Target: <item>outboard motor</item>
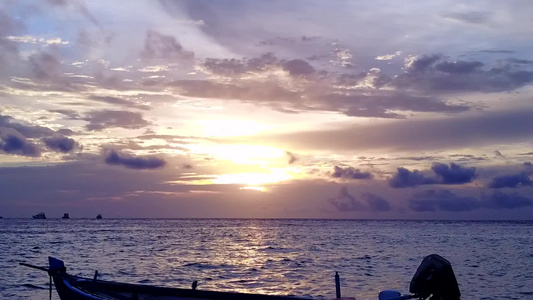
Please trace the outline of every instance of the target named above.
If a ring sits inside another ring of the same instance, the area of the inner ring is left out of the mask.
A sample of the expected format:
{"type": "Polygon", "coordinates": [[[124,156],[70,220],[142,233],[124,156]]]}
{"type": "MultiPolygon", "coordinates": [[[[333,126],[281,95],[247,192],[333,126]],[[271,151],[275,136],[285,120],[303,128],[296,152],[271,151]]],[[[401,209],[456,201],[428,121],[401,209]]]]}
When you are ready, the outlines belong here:
{"type": "Polygon", "coordinates": [[[421,264],[418,268],[410,283],[410,287],[409,291],[421,299],[426,299],[431,296],[430,300],[460,300],[460,293],[457,281],[449,261],[436,254],[432,254],[424,258],[421,264]]]}

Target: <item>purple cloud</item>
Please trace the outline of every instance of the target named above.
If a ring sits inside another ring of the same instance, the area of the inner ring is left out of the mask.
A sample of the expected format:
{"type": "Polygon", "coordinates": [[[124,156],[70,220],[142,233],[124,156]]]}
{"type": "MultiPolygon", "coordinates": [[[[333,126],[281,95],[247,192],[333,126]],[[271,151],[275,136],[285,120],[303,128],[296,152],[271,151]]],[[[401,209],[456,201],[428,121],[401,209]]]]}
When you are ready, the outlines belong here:
{"type": "Polygon", "coordinates": [[[371,193],[365,193],[360,196],[364,202],[357,200],[354,196],[349,193],[347,188],[343,186],[339,191],[338,196],[332,199],[329,199],[329,203],[334,206],[337,210],[342,212],[355,211],[366,211],[379,212],[390,211],[391,207],[389,201],[382,197],[378,195],[371,193]]]}
{"type": "Polygon", "coordinates": [[[83,119],[90,122],[85,126],[87,130],[91,130],[98,131],[102,130],[106,128],[115,127],[119,127],[129,129],[138,129],[150,125],[148,121],[144,120],[141,113],[125,111],[105,110],[98,111],[93,111],[88,113],[83,119]]]}
{"type": "Polygon", "coordinates": [[[50,149],[58,152],[67,153],[73,150],[78,147],[78,143],[73,139],[67,137],[61,136],[52,136],[54,137],[44,138],[43,140],[46,146],[50,149]]]}
{"type": "Polygon", "coordinates": [[[492,179],[488,186],[491,188],[515,188],[519,186],[531,186],[532,182],[527,173],[523,172],[522,173],[499,176],[492,179]]]}
{"type": "Polygon", "coordinates": [[[121,165],[133,169],[156,169],[164,167],[167,163],[162,159],[157,158],[153,157],[136,157],[128,156],[120,154],[113,150],[109,153],[105,159],[105,163],[111,165],[121,165]]]}
{"type": "Polygon", "coordinates": [[[437,175],[441,177],[441,184],[462,184],[472,182],[476,175],[476,168],[472,167],[468,168],[466,167],[462,167],[454,163],[450,163],[450,166],[440,163],[433,163],[432,169],[437,175]]]}
{"type": "Polygon", "coordinates": [[[334,166],[334,172],[330,175],[334,178],[355,179],[369,179],[373,178],[373,175],[369,172],[364,172],[359,170],[352,167],[348,167],[344,168],[338,166],[334,166]]]}
{"type": "Polygon", "coordinates": [[[409,207],[413,210],[418,212],[433,211],[438,211],[436,210],[457,212],[462,211],[471,211],[479,208],[479,202],[473,197],[461,197],[447,190],[428,190],[414,194],[408,201],[409,207]]]}
{"type": "Polygon", "coordinates": [[[8,154],[12,154],[19,155],[23,156],[36,157],[40,156],[41,152],[37,145],[34,144],[25,139],[23,136],[18,136],[14,134],[7,134],[0,137],[0,150],[8,154]]]}
{"type": "Polygon", "coordinates": [[[417,170],[411,171],[402,167],[397,169],[397,173],[389,180],[389,185],[392,187],[397,188],[412,187],[420,185],[435,184],[439,182],[434,178],[426,177],[423,173],[417,170]]]}
{"type": "Polygon", "coordinates": [[[490,195],[482,197],[483,199],[483,205],[488,208],[497,209],[512,209],[524,207],[533,206],[533,199],[522,196],[516,193],[509,194],[497,191],[490,195]]]}
{"type": "Polygon", "coordinates": [[[185,51],[180,43],[173,36],[169,35],[162,34],[153,30],[147,30],[144,48],[141,54],[142,57],[148,59],[190,59],[194,58],[194,53],[189,51],[185,51]]]}

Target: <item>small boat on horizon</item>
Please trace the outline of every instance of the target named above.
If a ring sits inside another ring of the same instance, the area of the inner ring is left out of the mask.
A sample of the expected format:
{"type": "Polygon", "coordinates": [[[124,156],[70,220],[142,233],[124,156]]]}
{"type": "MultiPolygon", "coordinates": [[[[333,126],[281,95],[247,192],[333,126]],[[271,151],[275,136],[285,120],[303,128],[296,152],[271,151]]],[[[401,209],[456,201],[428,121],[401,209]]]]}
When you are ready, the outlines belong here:
{"type": "Polygon", "coordinates": [[[38,213],[37,215],[33,215],[32,218],[35,219],[46,219],[45,213],[43,212],[38,213]]]}
{"type": "Polygon", "coordinates": [[[100,214],[99,213],[96,217],[96,219],[102,219],[102,215],[100,214]]]}
{"type": "Polygon", "coordinates": [[[69,219],[69,214],[68,213],[64,213],[64,214],[62,218],[63,219],[69,219]]]}
{"type": "MultiPolygon", "coordinates": [[[[93,278],[86,278],[68,274],[64,262],[49,256],[49,268],[32,265],[25,263],[18,264],[47,272],[53,281],[60,300],[124,300],[128,299],[137,300],[141,299],[190,300],[279,300],[309,300],[314,298],[287,296],[215,291],[197,290],[198,282],[193,281],[190,289],[152,286],[150,285],[122,283],[97,279],[99,271],[96,271],[93,278]]],[[[429,299],[460,300],[460,291],[450,262],[435,253],[425,257],[417,269],[410,283],[409,294],[402,295],[398,290],[385,290],[380,292],[378,300],[429,299]]],[[[335,281],[336,299],[355,300],[355,298],[342,297],[340,290],[340,278],[336,272],[335,281]]],[[[52,281],[50,281],[50,298],[52,289],[52,281]]]]}

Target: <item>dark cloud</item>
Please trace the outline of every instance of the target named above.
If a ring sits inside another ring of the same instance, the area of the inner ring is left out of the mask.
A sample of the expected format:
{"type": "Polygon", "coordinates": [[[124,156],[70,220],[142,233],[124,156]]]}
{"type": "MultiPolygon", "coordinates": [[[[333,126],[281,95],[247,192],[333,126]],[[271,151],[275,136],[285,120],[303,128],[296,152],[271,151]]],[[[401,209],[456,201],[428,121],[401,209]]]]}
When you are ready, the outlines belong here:
{"type": "Polygon", "coordinates": [[[88,98],[88,99],[105,103],[117,105],[127,107],[139,109],[144,110],[148,110],[151,108],[147,105],[143,105],[135,103],[131,101],[120,98],[108,96],[92,96],[88,98]]]}
{"type": "Polygon", "coordinates": [[[291,76],[302,76],[309,75],[315,72],[315,70],[310,64],[303,60],[299,59],[295,59],[285,62],[282,63],[282,66],[285,71],[288,71],[291,76]]]}
{"type": "Polygon", "coordinates": [[[524,64],[528,65],[533,64],[533,60],[520,59],[514,58],[511,58],[507,59],[508,62],[518,64],[524,64]]]}
{"type": "Polygon", "coordinates": [[[46,146],[50,149],[54,151],[65,153],[71,152],[73,150],[79,147],[79,144],[73,139],[67,137],[61,136],[52,136],[54,137],[44,138],[43,140],[46,146]]]}
{"type": "Polygon", "coordinates": [[[409,151],[416,150],[421,151],[451,149],[463,149],[467,147],[477,147],[517,142],[521,142],[533,138],[533,109],[521,109],[513,111],[493,112],[482,112],[463,117],[456,117],[422,120],[399,120],[385,124],[343,126],[337,129],[306,131],[277,135],[269,137],[264,137],[265,140],[284,141],[282,146],[286,148],[299,149],[321,149],[346,151],[365,150],[409,151]]]}
{"type": "Polygon", "coordinates": [[[510,54],[515,53],[515,51],[509,50],[481,50],[478,52],[487,53],[504,54],[510,54]]]}
{"type": "Polygon", "coordinates": [[[288,157],[289,158],[288,163],[291,164],[296,163],[294,162],[298,161],[298,158],[294,153],[287,151],[285,153],[288,157]]]}
{"type": "Polygon", "coordinates": [[[334,166],[334,172],[330,175],[334,178],[353,179],[372,179],[373,175],[369,172],[364,172],[359,170],[352,167],[347,167],[343,168],[338,166],[334,166]]]}
{"type": "Polygon", "coordinates": [[[450,163],[450,166],[440,163],[433,163],[432,170],[441,178],[440,183],[445,184],[462,184],[472,182],[476,175],[476,168],[472,167],[468,168],[467,167],[463,167],[454,163],[450,163]]]}
{"type": "Polygon", "coordinates": [[[105,159],[105,163],[111,165],[121,165],[133,169],[156,169],[164,167],[167,163],[162,159],[157,158],[153,157],[136,157],[124,155],[112,150],[107,155],[105,159]]]}
{"type": "Polygon", "coordinates": [[[141,54],[142,57],[148,59],[190,59],[194,58],[194,53],[189,51],[185,51],[180,43],[173,36],[169,35],[162,34],[152,30],[147,30],[144,48],[141,54]]]}
{"type": "Polygon", "coordinates": [[[5,128],[11,128],[15,130],[22,135],[27,138],[36,138],[53,135],[55,132],[47,127],[27,125],[22,124],[18,122],[13,118],[9,116],[0,115],[0,128],[4,127],[5,128]]]}
{"type": "Polygon", "coordinates": [[[82,119],[78,112],[68,109],[56,109],[54,110],[49,110],[49,111],[54,113],[58,113],[67,117],[72,120],[82,119]]]}
{"type": "Polygon", "coordinates": [[[339,211],[362,211],[366,209],[363,203],[358,200],[348,192],[347,188],[343,186],[339,191],[338,195],[335,199],[330,199],[329,202],[339,211]]]}
{"type": "Polygon", "coordinates": [[[90,21],[94,25],[99,25],[98,21],[89,11],[82,1],[72,0],[48,0],[47,2],[52,5],[55,6],[61,7],[70,6],[74,7],[80,13],[90,21]]]}
{"type": "Polygon", "coordinates": [[[450,93],[470,91],[477,92],[496,92],[511,91],[533,82],[533,71],[524,70],[512,65],[501,65],[487,69],[483,69],[484,63],[477,61],[446,61],[442,55],[427,55],[416,58],[408,64],[405,72],[395,76],[390,80],[390,85],[402,90],[413,89],[427,93],[450,93]]]}
{"type": "Polygon", "coordinates": [[[508,175],[498,176],[492,179],[488,186],[491,188],[515,188],[521,186],[531,186],[532,182],[529,176],[526,172],[520,172],[522,173],[508,175]]]}
{"type": "Polygon", "coordinates": [[[176,87],[183,96],[233,100],[262,104],[283,112],[328,111],[338,112],[348,116],[359,117],[392,118],[406,118],[406,115],[397,112],[428,112],[459,113],[468,111],[472,109],[469,105],[454,103],[424,96],[414,96],[402,92],[386,90],[354,90],[328,93],[318,92],[311,87],[307,90],[299,91],[293,91],[281,86],[278,82],[270,81],[266,82],[249,80],[235,83],[219,83],[206,80],[179,80],[168,83],[168,87],[176,87]]]}
{"type": "Polygon", "coordinates": [[[516,193],[509,194],[497,191],[490,195],[482,197],[483,205],[488,208],[497,209],[512,209],[524,207],[531,206],[533,205],[533,199],[522,196],[516,193]]]}
{"type": "Polygon", "coordinates": [[[345,212],[352,211],[367,211],[380,212],[389,211],[391,208],[389,201],[382,197],[378,195],[370,193],[365,193],[361,195],[361,196],[365,203],[357,199],[352,195],[348,191],[346,187],[342,187],[339,191],[338,196],[332,199],[329,199],[329,203],[335,207],[339,211],[345,212]]]}
{"type": "Polygon", "coordinates": [[[442,157],[430,156],[411,156],[407,157],[398,157],[398,160],[405,160],[422,161],[433,161],[437,159],[442,159],[442,157]]]}
{"type": "Polygon", "coordinates": [[[361,117],[394,118],[405,118],[405,115],[393,111],[408,112],[435,112],[458,113],[467,111],[472,108],[465,104],[454,104],[431,97],[411,95],[403,92],[386,90],[354,90],[349,92],[314,95],[310,93],[307,97],[314,100],[316,108],[328,111],[336,111],[341,112],[348,116],[361,117]]]}
{"type": "Polygon", "coordinates": [[[438,71],[445,72],[451,74],[459,74],[470,73],[483,66],[484,64],[478,61],[470,61],[472,62],[465,61],[461,61],[451,62],[445,61],[435,65],[435,69],[438,71]]]}
{"type": "Polygon", "coordinates": [[[438,61],[441,59],[441,55],[433,54],[435,55],[427,55],[419,57],[412,61],[413,62],[409,65],[409,69],[408,69],[410,73],[422,73],[427,70],[438,61]]]}
{"type": "Polygon", "coordinates": [[[0,150],[5,153],[10,154],[25,156],[34,157],[39,157],[41,153],[39,147],[35,144],[27,140],[26,138],[19,134],[13,133],[5,133],[5,129],[3,132],[0,127],[0,150]]]}
{"type": "Polygon", "coordinates": [[[204,71],[210,74],[225,76],[235,76],[258,73],[268,70],[268,69],[279,65],[280,61],[273,53],[267,52],[258,57],[250,59],[246,58],[240,59],[229,59],[207,58],[203,64],[204,71]]]}
{"type": "Polygon", "coordinates": [[[148,121],[144,120],[141,113],[125,111],[102,110],[100,111],[93,111],[88,113],[83,119],[89,122],[86,126],[86,130],[91,130],[98,131],[102,130],[106,128],[119,127],[129,129],[138,129],[150,125],[148,121]]]}
{"type": "Polygon", "coordinates": [[[488,159],[485,157],[481,157],[473,155],[467,154],[453,154],[448,156],[453,160],[458,161],[467,161],[465,162],[472,161],[483,161],[488,159]]]}
{"type": "Polygon", "coordinates": [[[367,203],[370,210],[376,212],[380,212],[389,211],[391,210],[391,206],[388,200],[378,195],[371,193],[365,193],[361,195],[362,199],[367,203]]]}
{"type": "Polygon", "coordinates": [[[447,190],[427,190],[415,194],[408,200],[409,206],[412,210],[419,212],[432,211],[438,211],[436,210],[457,212],[462,211],[471,211],[479,208],[479,202],[473,197],[461,197],[447,190]]]}
{"type": "Polygon", "coordinates": [[[435,184],[463,184],[472,182],[476,175],[476,169],[472,167],[471,168],[463,167],[454,163],[450,163],[450,166],[440,163],[434,163],[430,169],[438,176],[436,178],[427,176],[417,170],[411,171],[402,167],[398,168],[397,172],[389,181],[389,186],[396,188],[412,187],[420,185],[435,184]]]}
{"type": "Polygon", "coordinates": [[[234,100],[274,106],[279,105],[279,103],[288,103],[292,106],[301,107],[296,100],[302,96],[300,94],[281,87],[277,84],[266,82],[249,82],[236,84],[218,83],[205,80],[178,80],[168,83],[168,86],[178,88],[180,94],[185,96],[205,98],[234,100]]]}
{"type": "Polygon", "coordinates": [[[49,53],[39,52],[40,53],[30,55],[28,58],[28,61],[34,74],[36,78],[41,79],[54,79],[60,77],[61,62],[56,57],[49,53]]]}
{"type": "Polygon", "coordinates": [[[411,171],[402,167],[397,169],[397,173],[389,180],[389,185],[392,187],[397,188],[412,187],[420,185],[437,184],[438,182],[436,178],[427,177],[421,172],[417,170],[411,171]]]}
{"type": "Polygon", "coordinates": [[[474,24],[480,24],[485,23],[490,20],[490,14],[486,13],[487,12],[475,11],[471,11],[467,12],[461,12],[447,13],[443,15],[444,17],[467,23],[474,24]]]}

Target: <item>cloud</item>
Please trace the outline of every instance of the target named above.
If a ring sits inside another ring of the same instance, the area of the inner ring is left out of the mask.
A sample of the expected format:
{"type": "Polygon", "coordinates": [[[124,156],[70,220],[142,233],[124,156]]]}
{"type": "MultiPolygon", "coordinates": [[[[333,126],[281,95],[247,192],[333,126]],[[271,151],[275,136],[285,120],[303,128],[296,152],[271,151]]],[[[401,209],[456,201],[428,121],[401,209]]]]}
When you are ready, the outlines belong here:
{"type": "Polygon", "coordinates": [[[30,55],[28,58],[28,61],[34,74],[36,78],[41,79],[50,79],[59,78],[61,74],[60,75],[61,62],[54,56],[48,53],[42,52],[38,52],[40,53],[30,55]]]}
{"type": "Polygon", "coordinates": [[[310,64],[303,60],[299,59],[295,59],[285,62],[283,62],[282,65],[283,69],[288,72],[292,76],[304,76],[309,75],[315,72],[315,70],[310,64]]]}
{"type": "Polygon", "coordinates": [[[492,179],[492,180],[487,187],[494,188],[515,188],[521,186],[531,186],[532,182],[529,176],[526,172],[520,172],[522,173],[499,176],[492,179]]]}
{"type": "Polygon", "coordinates": [[[16,123],[15,119],[10,116],[0,115],[0,128],[4,127],[5,128],[11,128],[15,130],[22,135],[27,138],[36,138],[46,136],[51,136],[56,132],[49,128],[40,126],[25,125],[17,122],[16,123]]]}
{"type": "Polygon", "coordinates": [[[507,194],[499,191],[496,191],[490,195],[486,195],[482,197],[483,201],[483,205],[488,208],[497,209],[512,209],[531,206],[533,205],[533,199],[522,196],[516,193],[507,194]]]}
{"type": "Polygon", "coordinates": [[[285,153],[288,157],[289,158],[288,163],[291,164],[296,163],[294,162],[298,161],[298,158],[294,153],[287,151],[285,153]]]}
{"type": "Polygon", "coordinates": [[[153,30],[148,30],[146,34],[145,43],[141,56],[146,59],[190,59],[194,58],[194,53],[189,51],[185,51],[180,43],[172,36],[159,33],[153,30]]]}
{"type": "Polygon", "coordinates": [[[439,210],[456,212],[463,211],[471,211],[479,208],[480,206],[478,201],[473,197],[461,197],[447,190],[427,190],[415,194],[408,200],[409,206],[411,209],[418,212],[435,211],[439,210]]]}
{"type": "Polygon", "coordinates": [[[391,210],[391,206],[388,200],[376,194],[370,193],[365,193],[361,195],[361,196],[366,203],[367,203],[370,210],[376,212],[380,212],[389,211],[391,210]]]}
{"type": "Polygon", "coordinates": [[[41,154],[39,147],[35,144],[29,141],[23,136],[14,130],[7,130],[0,128],[0,150],[5,153],[31,157],[39,157],[41,154]]]}
{"type": "Polygon", "coordinates": [[[462,167],[454,163],[450,163],[450,166],[440,163],[434,163],[431,169],[441,178],[440,183],[445,184],[462,184],[472,182],[476,175],[476,168],[472,167],[468,168],[466,167],[462,167]]]}
{"type": "Polygon", "coordinates": [[[362,211],[366,208],[362,203],[349,193],[346,187],[342,186],[340,190],[337,197],[329,200],[329,203],[333,205],[338,211],[362,211]]]}
{"type": "Polygon", "coordinates": [[[490,20],[490,14],[486,13],[487,12],[475,11],[468,11],[466,12],[453,12],[447,13],[443,15],[446,19],[447,18],[467,23],[474,24],[480,24],[485,23],[490,20]]]}
{"type": "Polygon", "coordinates": [[[417,212],[447,211],[453,212],[470,211],[486,208],[491,209],[513,209],[523,207],[533,206],[533,200],[516,193],[508,194],[497,191],[489,195],[483,195],[480,200],[469,196],[459,196],[447,190],[426,190],[413,195],[408,201],[410,209],[417,212]]]}
{"type": "Polygon", "coordinates": [[[73,139],[67,137],[61,136],[55,136],[51,137],[45,138],[43,140],[46,146],[50,149],[58,152],[67,153],[79,147],[79,144],[73,139]]]}
{"type": "Polygon", "coordinates": [[[156,169],[164,167],[167,162],[162,159],[157,158],[153,157],[138,157],[128,156],[118,153],[112,149],[109,153],[105,159],[105,163],[111,165],[121,165],[133,169],[156,169]]]}
{"type": "Polygon", "coordinates": [[[450,166],[440,163],[434,163],[430,169],[436,174],[436,177],[428,177],[418,170],[411,171],[401,167],[397,169],[397,173],[389,180],[389,186],[396,188],[412,187],[420,185],[437,184],[463,184],[472,182],[476,175],[476,169],[473,167],[463,167],[454,163],[450,163],[450,166]]]}
{"type": "Polygon", "coordinates": [[[92,111],[87,114],[83,119],[90,122],[85,126],[87,130],[99,131],[106,128],[119,127],[129,129],[138,129],[150,125],[148,121],[144,120],[141,113],[132,112],[126,111],[104,110],[98,111],[92,111]]]}
{"type": "Polygon", "coordinates": [[[420,185],[434,184],[438,183],[437,179],[433,178],[427,177],[421,172],[417,170],[411,171],[402,167],[397,169],[397,173],[389,180],[389,185],[392,187],[397,188],[412,187],[420,185]]]}
{"type": "Polygon", "coordinates": [[[480,112],[461,117],[453,117],[432,119],[402,120],[381,124],[364,125],[360,124],[349,126],[344,125],[336,129],[332,129],[301,131],[288,134],[281,134],[264,137],[265,140],[284,141],[283,147],[297,149],[305,149],[347,151],[383,150],[390,151],[414,151],[462,149],[466,147],[478,147],[517,142],[521,142],[533,138],[533,109],[525,109],[495,112],[480,112]]]}
{"type": "MultiPolygon", "coordinates": [[[[286,85],[274,80],[238,80],[232,78],[231,83],[206,80],[178,80],[167,83],[167,86],[177,88],[178,92],[184,96],[230,100],[236,100],[269,106],[280,111],[302,112],[313,111],[329,111],[341,113],[347,116],[356,117],[392,118],[402,119],[406,117],[406,112],[435,113],[460,113],[470,111],[472,107],[463,103],[455,103],[427,96],[411,95],[402,91],[367,89],[359,89],[339,90],[329,85],[317,84],[318,86],[322,85],[320,89],[314,86],[312,82],[298,85],[298,89],[291,89],[286,85]]],[[[216,68],[216,72],[221,73],[236,72],[246,72],[242,69],[237,68],[229,70],[226,66],[223,70],[216,68]]]]}
{"type": "Polygon", "coordinates": [[[88,99],[100,102],[117,105],[121,106],[126,107],[134,108],[144,110],[148,110],[151,108],[147,105],[144,105],[138,104],[128,100],[116,97],[106,96],[90,96],[88,99]]]}
{"type": "Polygon", "coordinates": [[[353,179],[372,179],[373,175],[369,172],[364,172],[359,170],[352,167],[348,167],[344,168],[338,166],[334,166],[334,172],[330,175],[334,178],[353,179]]]}
{"type": "Polygon", "coordinates": [[[484,64],[479,61],[446,61],[442,55],[426,55],[411,57],[406,60],[406,71],[395,76],[390,81],[390,85],[401,90],[415,89],[421,92],[432,93],[481,92],[498,92],[511,91],[526,85],[533,83],[533,72],[510,64],[495,66],[489,69],[483,69],[484,64]]]}
{"type": "Polygon", "coordinates": [[[391,208],[389,201],[382,197],[378,195],[371,193],[365,193],[361,195],[364,202],[357,200],[354,196],[350,194],[344,185],[339,191],[338,196],[335,198],[327,200],[329,203],[334,206],[337,210],[342,212],[357,211],[367,211],[380,212],[389,211],[391,208]]]}

